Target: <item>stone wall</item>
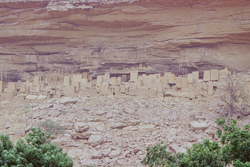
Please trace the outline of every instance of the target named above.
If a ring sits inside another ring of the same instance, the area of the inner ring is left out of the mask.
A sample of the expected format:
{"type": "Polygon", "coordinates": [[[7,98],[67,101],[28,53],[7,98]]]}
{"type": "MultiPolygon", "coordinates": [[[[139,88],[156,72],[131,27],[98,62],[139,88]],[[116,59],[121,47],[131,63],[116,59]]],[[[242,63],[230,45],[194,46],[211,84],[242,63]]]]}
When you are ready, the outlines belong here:
{"type": "MultiPolygon", "coordinates": [[[[201,79],[198,71],[195,71],[186,75],[176,75],[170,72],[165,72],[164,75],[158,74],[144,74],[137,72],[142,68],[135,68],[127,69],[131,72],[128,74],[122,74],[118,77],[112,76],[114,74],[107,72],[103,75],[99,75],[95,78],[87,72],[81,73],[68,73],[64,71],[57,72],[55,71],[44,73],[42,72],[36,73],[33,79],[22,82],[20,80],[17,82],[6,82],[0,81],[0,91],[2,99],[12,100],[17,96],[21,101],[25,99],[30,100],[34,100],[38,98],[58,98],[65,97],[92,96],[90,97],[99,96],[127,96],[149,98],[156,98],[163,99],[166,97],[180,97],[192,99],[200,97],[205,97],[213,95],[218,86],[222,84],[226,75],[231,73],[227,68],[220,70],[213,69],[204,71],[201,79]]],[[[244,78],[248,79],[250,75],[244,74],[244,78]]]]}

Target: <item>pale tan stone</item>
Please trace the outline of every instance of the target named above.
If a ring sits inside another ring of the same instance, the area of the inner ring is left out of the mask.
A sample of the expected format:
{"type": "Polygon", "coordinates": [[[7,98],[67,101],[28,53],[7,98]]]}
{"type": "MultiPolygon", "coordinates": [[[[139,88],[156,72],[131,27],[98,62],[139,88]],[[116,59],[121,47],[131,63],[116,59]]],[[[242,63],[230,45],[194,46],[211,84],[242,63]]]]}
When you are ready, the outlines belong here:
{"type": "Polygon", "coordinates": [[[204,72],[203,81],[210,81],[211,77],[211,76],[210,72],[211,74],[210,70],[205,70],[204,72]]]}
{"type": "Polygon", "coordinates": [[[183,77],[176,77],[176,86],[177,88],[181,88],[181,78],[183,77]]]}
{"type": "Polygon", "coordinates": [[[133,96],[137,95],[137,85],[135,84],[133,84],[131,88],[130,86],[129,92],[129,95],[133,96]]]}
{"type": "Polygon", "coordinates": [[[130,81],[134,81],[133,82],[137,81],[138,77],[138,72],[137,71],[135,72],[131,72],[130,75],[130,81]]]}
{"type": "Polygon", "coordinates": [[[37,86],[36,87],[36,91],[35,89],[36,93],[40,93],[41,86],[39,85],[37,86]]]}
{"type": "Polygon", "coordinates": [[[163,84],[159,84],[158,87],[158,93],[162,93],[163,91],[163,84]]]}
{"type": "Polygon", "coordinates": [[[83,72],[82,77],[82,78],[87,79],[88,79],[88,72],[83,72]]]}
{"type": "Polygon", "coordinates": [[[100,94],[103,95],[109,95],[110,94],[109,89],[109,83],[107,82],[105,82],[101,84],[100,94]]]}
{"type": "Polygon", "coordinates": [[[164,95],[162,92],[157,92],[157,98],[162,98],[164,95]]]}
{"type": "Polygon", "coordinates": [[[122,75],[121,80],[123,82],[127,82],[127,75],[122,75]]]}
{"type": "Polygon", "coordinates": [[[175,74],[170,73],[169,75],[168,82],[169,84],[173,84],[176,83],[175,76],[175,74]]]}
{"type": "Polygon", "coordinates": [[[219,79],[219,70],[217,69],[212,69],[211,72],[211,81],[218,81],[219,79]]]}
{"type": "Polygon", "coordinates": [[[70,86],[70,76],[64,76],[64,84],[62,85],[66,86],[70,86]]]}
{"type": "Polygon", "coordinates": [[[224,69],[219,71],[219,76],[223,76],[227,74],[231,74],[231,73],[226,66],[224,69]]]}
{"type": "Polygon", "coordinates": [[[121,84],[123,85],[120,85],[120,91],[121,93],[125,93],[126,92],[125,85],[121,84]]]}
{"type": "Polygon", "coordinates": [[[72,79],[72,84],[79,82],[83,81],[82,80],[82,74],[73,74],[72,79]]]}
{"type": "Polygon", "coordinates": [[[22,93],[26,93],[26,84],[22,83],[20,87],[20,88],[19,92],[22,93]]]}
{"type": "Polygon", "coordinates": [[[71,86],[66,86],[65,89],[65,96],[71,97],[75,96],[76,92],[76,87],[73,85],[69,85],[71,86]]]}
{"type": "Polygon", "coordinates": [[[16,95],[16,93],[12,91],[13,92],[9,91],[11,92],[7,92],[5,95],[5,99],[9,100],[13,100],[13,99],[16,95]]]}
{"type": "Polygon", "coordinates": [[[104,78],[107,79],[111,78],[110,77],[110,72],[105,72],[104,78]]]}
{"type": "Polygon", "coordinates": [[[193,73],[192,71],[193,77],[193,81],[196,82],[199,80],[199,71],[194,71],[193,73]]]}
{"type": "Polygon", "coordinates": [[[7,91],[10,92],[16,92],[16,82],[8,82],[8,86],[7,91]]]}
{"type": "Polygon", "coordinates": [[[211,81],[208,86],[208,95],[213,95],[213,83],[211,81]]]}
{"type": "Polygon", "coordinates": [[[4,92],[3,91],[3,81],[0,81],[0,93],[4,92]]]}
{"type": "Polygon", "coordinates": [[[86,89],[88,90],[92,90],[93,88],[93,83],[92,82],[88,82],[87,84],[86,82],[86,89]]]}
{"type": "Polygon", "coordinates": [[[97,78],[97,84],[102,84],[103,82],[103,76],[102,75],[98,75],[97,78]]]}
{"type": "Polygon", "coordinates": [[[117,78],[115,77],[111,77],[111,85],[116,85],[117,83],[117,78]]]}
{"type": "Polygon", "coordinates": [[[74,82],[75,83],[71,84],[75,86],[76,93],[77,92],[79,91],[81,87],[80,86],[80,82],[74,82]]]}
{"type": "Polygon", "coordinates": [[[39,81],[39,86],[42,88],[46,87],[45,86],[45,82],[43,81],[39,81]]]}
{"type": "Polygon", "coordinates": [[[191,90],[189,94],[189,98],[194,99],[196,96],[196,91],[195,90],[191,90]]]}
{"type": "Polygon", "coordinates": [[[88,75],[88,81],[91,82],[92,82],[93,78],[93,76],[92,75],[88,75]]]}
{"type": "Polygon", "coordinates": [[[160,78],[156,78],[155,80],[154,78],[154,85],[159,85],[161,83],[161,79],[160,78]]]}
{"type": "Polygon", "coordinates": [[[120,93],[120,87],[119,86],[115,86],[115,95],[119,95],[120,93]]]}
{"type": "Polygon", "coordinates": [[[170,77],[171,73],[172,72],[164,72],[164,77],[168,79],[170,77]]]}
{"type": "Polygon", "coordinates": [[[33,84],[34,86],[38,86],[39,84],[40,78],[42,77],[38,76],[34,76],[34,80],[33,84]]]}
{"type": "Polygon", "coordinates": [[[30,87],[30,85],[26,85],[26,94],[30,94],[31,85],[30,87]]]}
{"type": "Polygon", "coordinates": [[[188,86],[188,82],[187,78],[183,78],[182,76],[181,81],[181,87],[182,89],[186,89],[188,86]]]}
{"type": "Polygon", "coordinates": [[[141,63],[139,65],[139,69],[142,69],[143,67],[141,63]]]}
{"type": "Polygon", "coordinates": [[[187,79],[188,77],[188,83],[191,84],[194,82],[194,78],[193,73],[189,73],[191,74],[188,74],[187,79]]]}
{"type": "Polygon", "coordinates": [[[142,87],[142,80],[140,80],[138,79],[135,83],[135,84],[138,89],[141,85],[142,87]]]}
{"type": "Polygon", "coordinates": [[[158,77],[157,76],[156,74],[152,74],[148,75],[149,79],[153,81],[154,80],[158,77]]]}
{"type": "Polygon", "coordinates": [[[120,85],[122,81],[121,77],[117,77],[117,84],[120,85]]]}
{"type": "Polygon", "coordinates": [[[58,81],[59,79],[59,77],[57,76],[55,76],[56,74],[55,75],[51,76],[46,76],[45,83],[53,83],[58,81]]]}

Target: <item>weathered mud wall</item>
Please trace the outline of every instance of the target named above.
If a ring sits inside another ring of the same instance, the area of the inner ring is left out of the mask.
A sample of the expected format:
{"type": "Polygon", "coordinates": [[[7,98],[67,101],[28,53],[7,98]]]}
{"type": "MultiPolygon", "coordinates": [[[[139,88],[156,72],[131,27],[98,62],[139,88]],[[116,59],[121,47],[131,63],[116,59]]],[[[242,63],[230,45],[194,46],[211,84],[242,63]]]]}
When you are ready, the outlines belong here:
{"type": "MultiPolygon", "coordinates": [[[[184,74],[197,70],[202,71],[206,69],[221,69],[227,66],[229,70],[242,71],[249,69],[250,65],[250,0],[244,0],[231,1],[225,0],[139,0],[102,1],[92,0],[76,0],[69,2],[64,1],[32,0],[1,0],[0,7],[0,80],[13,81],[27,78],[35,71],[63,70],[68,71],[87,71],[97,74],[113,69],[131,67],[142,63],[143,66],[151,65],[147,73],[170,71],[177,74],[184,74]]],[[[111,71],[111,76],[116,74],[111,71]]]]}

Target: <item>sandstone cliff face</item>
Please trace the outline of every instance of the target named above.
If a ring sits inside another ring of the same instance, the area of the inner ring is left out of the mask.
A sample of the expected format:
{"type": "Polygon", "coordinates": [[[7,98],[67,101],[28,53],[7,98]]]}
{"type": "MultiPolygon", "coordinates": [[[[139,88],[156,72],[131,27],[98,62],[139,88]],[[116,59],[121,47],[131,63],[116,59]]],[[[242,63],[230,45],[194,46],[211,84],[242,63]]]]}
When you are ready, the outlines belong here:
{"type": "Polygon", "coordinates": [[[231,1],[225,0],[130,0],[75,0],[71,1],[27,0],[1,0],[0,5],[0,80],[13,81],[20,79],[27,79],[35,71],[63,70],[67,72],[74,71],[88,71],[94,75],[108,71],[112,68],[111,75],[116,75],[123,73],[122,69],[137,66],[141,63],[144,67],[151,66],[142,72],[152,73],[169,71],[178,74],[186,74],[195,70],[202,71],[206,69],[221,69],[227,66],[230,70],[241,71],[249,69],[250,65],[250,38],[250,0],[244,0],[231,1]]]}

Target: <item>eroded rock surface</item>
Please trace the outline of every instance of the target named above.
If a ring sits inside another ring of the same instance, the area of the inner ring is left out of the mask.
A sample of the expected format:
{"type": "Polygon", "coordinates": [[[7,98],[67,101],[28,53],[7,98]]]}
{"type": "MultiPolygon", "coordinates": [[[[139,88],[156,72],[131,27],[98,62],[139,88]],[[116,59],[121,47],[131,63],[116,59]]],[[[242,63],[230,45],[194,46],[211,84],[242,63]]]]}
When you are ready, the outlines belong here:
{"type": "Polygon", "coordinates": [[[154,1],[122,0],[118,1],[76,0],[72,1],[26,0],[2,0],[0,4],[1,23],[0,28],[0,66],[1,80],[10,81],[16,81],[20,79],[28,79],[33,75],[29,72],[56,70],[73,71],[89,71],[95,75],[111,69],[111,74],[116,75],[129,71],[136,65],[142,64],[140,71],[146,73],[170,71],[176,74],[186,74],[195,70],[201,70],[214,68],[223,69],[226,65],[231,70],[241,71],[249,68],[249,59],[248,54],[250,50],[249,43],[250,23],[249,25],[250,2],[245,0],[230,1],[222,0],[211,0],[207,1],[197,0],[182,0],[178,1],[162,0],[154,1]]]}

